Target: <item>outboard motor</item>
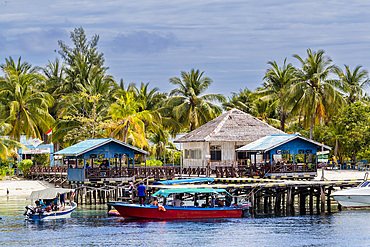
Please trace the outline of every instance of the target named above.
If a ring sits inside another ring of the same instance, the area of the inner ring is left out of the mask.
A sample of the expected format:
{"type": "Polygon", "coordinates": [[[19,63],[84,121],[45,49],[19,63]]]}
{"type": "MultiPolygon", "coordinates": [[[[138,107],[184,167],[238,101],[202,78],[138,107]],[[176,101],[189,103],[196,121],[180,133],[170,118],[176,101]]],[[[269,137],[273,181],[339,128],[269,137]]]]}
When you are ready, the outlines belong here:
{"type": "Polygon", "coordinates": [[[29,205],[25,207],[26,209],[26,210],[23,215],[27,217],[28,219],[31,215],[35,214],[36,211],[35,208],[30,205],[29,205]]]}
{"type": "Polygon", "coordinates": [[[249,216],[249,208],[251,207],[251,203],[246,201],[242,201],[244,202],[240,202],[236,204],[237,209],[238,208],[241,208],[242,210],[242,217],[246,217],[249,216]]]}

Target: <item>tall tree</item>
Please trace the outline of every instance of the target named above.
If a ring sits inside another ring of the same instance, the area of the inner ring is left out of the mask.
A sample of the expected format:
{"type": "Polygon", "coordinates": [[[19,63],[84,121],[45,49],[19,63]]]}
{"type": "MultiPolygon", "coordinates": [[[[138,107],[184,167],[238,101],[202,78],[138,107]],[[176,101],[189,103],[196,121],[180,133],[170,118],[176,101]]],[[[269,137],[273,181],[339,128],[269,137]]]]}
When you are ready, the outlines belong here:
{"type": "Polygon", "coordinates": [[[222,105],[225,110],[228,111],[232,109],[236,108],[244,112],[249,113],[253,115],[255,110],[254,100],[256,99],[256,95],[252,91],[247,88],[243,89],[240,89],[239,93],[232,93],[232,96],[228,98],[228,101],[224,102],[222,105]]]}
{"type": "Polygon", "coordinates": [[[288,101],[285,99],[289,88],[294,81],[295,75],[295,69],[291,64],[286,62],[287,58],[285,58],[284,62],[282,67],[279,67],[276,61],[269,61],[270,68],[268,68],[264,77],[264,79],[268,82],[264,84],[264,89],[260,90],[258,93],[263,96],[261,99],[263,101],[272,101],[273,105],[275,103],[279,106],[280,124],[280,129],[284,132],[288,108],[287,103],[288,101]]]}
{"type": "Polygon", "coordinates": [[[298,115],[302,111],[304,115],[304,126],[310,126],[310,137],[312,139],[315,122],[316,120],[320,121],[327,120],[327,116],[334,113],[336,111],[345,103],[341,95],[336,89],[334,80],[329,79],[329,75],[337,68],[332,63],[330,57],[325,56],[323,50],[316,52],[311,51],[309,48],[307,51],[308,58],[304,59],[297,55],[293,55],[301,62],[302,66],[297,72],[297,82],[291,86],[288,96],[288,104],[295,104],[291,112],[294,115],[298,115]]]}
{"type": "Polygon", "coordinates": [[[172,77],[169,82],[179,87],[172,90],[169,96],[171,97],[167,103],[167,107],[173,108],[172,109],[173,116],[187,128],[191,131],[206,123],[222,113],[221,107],[209,101],[222,102],[226,99],[220,94],[210,94],[202,95],[212,83],[211,79],[207,77],[203,77],[204,72],[192,69],[190,72],[181,72],[181,79],[177,77],[172,77]]]}
{"type": "Polygon", "coordinates": [[[21,62],[21,58],[19,58],[17,63],[11,58],[6,59],[6,63],[1,65],[1,68],[6,76],[0,79],[0,103],[4,106],[4,110],[0,114],[0,118],[5,120],[6,123],[10,124],[11,128],[8,134],[13,139],[19,141],[22,134],[24,134],[28,137],[41,138],[39,130],[46,132],[53,123],[54,120],[47,110],[53,103],[53,97],[49,94],[38,90],[40,84],[44,83],[45,77],[38,73],[36,68],[32,67],[30,64],[21,62]]]}
{"type": "Polygon", "coordinates": [[[368,71],[364,69],[360,69],[362,68],[362,66],[358,66],[352,71],[354,72],[351,71],[348,65],[344,65],[345,67],[345,72],[340,69],[337,69],[336,72],[338,74],[340,81],[339,87],[345,94],[348,103],[351,104],[361,99],[363,95],[363,90],[368,83],[369,81],[368,75],[368,71]]]}
{"type": "Polygon", "coordinates": [[[140,111],[143,106],[142,102],[136,100],[135,95],[131,92],[127,92],[126,94],[120,97],[116,97],[116,102],[109,106],[109,113],[112,119],[112,120],[108,129],[111,137],[117,138],[127,143],[130,143],[141,148],[147,145],[146,132],[145,121],[149,123],[152,119],[152,116],[148,110],[140,111]]]}

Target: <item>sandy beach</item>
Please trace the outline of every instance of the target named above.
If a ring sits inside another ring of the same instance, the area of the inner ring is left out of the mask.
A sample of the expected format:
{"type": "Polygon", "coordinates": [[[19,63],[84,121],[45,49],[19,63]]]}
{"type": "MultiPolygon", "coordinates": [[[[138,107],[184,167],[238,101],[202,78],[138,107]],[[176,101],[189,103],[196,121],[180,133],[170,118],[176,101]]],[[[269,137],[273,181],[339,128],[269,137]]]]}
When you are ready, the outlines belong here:
{"type": "Polygon", "coordinates": [[[32,191],[36,190],[40,190],[51,187],[55,187],[53,185],[43,181],[23,180],[11,179],[13,180],[0,180],[0,200],[9,198],[10,199],[25,199],[30,195],[32,191]],[[9,195],[7,198],[7,190],[9,190],[9,195]]]}

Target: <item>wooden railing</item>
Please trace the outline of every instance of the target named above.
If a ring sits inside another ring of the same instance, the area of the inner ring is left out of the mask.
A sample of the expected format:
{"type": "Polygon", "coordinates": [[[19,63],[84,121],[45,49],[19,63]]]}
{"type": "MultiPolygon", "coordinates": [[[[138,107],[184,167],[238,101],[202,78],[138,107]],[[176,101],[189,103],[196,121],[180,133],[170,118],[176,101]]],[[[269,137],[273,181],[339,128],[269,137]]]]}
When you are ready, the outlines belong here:
{"type": "Polygon", "coordinates": [[[36,166],[32,166],[29,171],[31,173],[67,173],[67,166],[52,166],[46,167],[36,166]]]}
{"type": "MultiPolygon", "coordinates": [[[[254,164],[246,165],[246,163],[240,163],[236,166],[232,165],[216,166],[212,168],[204,168],[198,167],[180,168],[179,166],[169,167],[135,167],[99,168],[97,167],[85,169],[85,178],[88,179],[114,178],[129,177],[146,178],[150,177],[158,179],[161,178],[172,178],[180,176],[213,176],[221,178],[248,177],[246,176],[263,176],[267,173],[294,173],[317,172],[317,164],[254,164]]],[[[35,176],[43,174],[43,175],[47,174],[51,175],[56,174],[67,174],[67,167],[64,166],[39,167],[35,166],[30,168],[30,175],[35,176]]]]}

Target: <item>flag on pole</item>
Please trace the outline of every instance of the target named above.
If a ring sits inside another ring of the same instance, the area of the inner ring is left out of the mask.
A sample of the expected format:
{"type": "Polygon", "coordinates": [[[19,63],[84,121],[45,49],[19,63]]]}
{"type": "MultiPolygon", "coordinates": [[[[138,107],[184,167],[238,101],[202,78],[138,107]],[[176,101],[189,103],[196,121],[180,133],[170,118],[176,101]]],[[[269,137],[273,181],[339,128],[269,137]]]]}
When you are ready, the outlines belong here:
{"type": "Polygon", "coordinates": [[[52,129],[53,128],[49,129],[46,133],[49,137],[52,133],[52,129]]]}

